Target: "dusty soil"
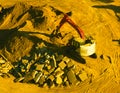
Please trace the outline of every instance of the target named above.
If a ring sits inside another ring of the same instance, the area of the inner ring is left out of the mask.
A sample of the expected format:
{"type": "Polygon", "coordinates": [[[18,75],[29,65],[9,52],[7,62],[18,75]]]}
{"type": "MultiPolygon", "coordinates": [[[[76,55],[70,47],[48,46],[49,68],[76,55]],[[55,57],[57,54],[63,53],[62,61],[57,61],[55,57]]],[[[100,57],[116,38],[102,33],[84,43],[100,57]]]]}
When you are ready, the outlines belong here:
{"type": "Polygon", "coordinates": [[[120,59],[120,6],[120,0],[86,0],[88,1],[82,0],[70,0],[66,2],[65,0],[57,1],[47,0],[41,1],[43,0],[1,0],[0,3],[4,9],[4,11],[0,11],[0,52],[7,60],[13,64],[19,61],[22,57],[26,56],[30,56],[33,51],[34,53],[34,47],[42,43],[40,42],[45,42],[46,46],[49,47],[54,44],[53,48],[60,49],[57,47],[66,46],[69,39],[73,37],[79,37],[78,33],[67,23],[63,25],[63,26],[60,30],[60,32],[63,37],[61,38],[52,37],[52,41],[50,35],[59,23],[62,18],[63,18],[63,14],[57,14],[53,8],[57,9],[65,13],[72,12],[72,14],[70,17],[84,32],[86,36],[91,36],[95,39],[96,43],[96,52],[97,58],[86,57],[82,57],[85,61],[85,63],[81,62],[81,60],[77,60],[71,56],[75,55],[70,54],[68,57],[74,61],[75,65],[79,65],[80,69],[81,69],[87,73],[88,78],[80,83],[77,87],[73,85],[65,87],[43,88],[40,87],[35,84],[27,83],[14,82],[15,77],[11,75],[8,77],[0,77],[0,89],[1,93],[28,93],[32,92],[39,93],[39,92],[46,93],[57,93],[55,92],[62,93],[120,93],[120,67],[119,63],[120,59]]]}

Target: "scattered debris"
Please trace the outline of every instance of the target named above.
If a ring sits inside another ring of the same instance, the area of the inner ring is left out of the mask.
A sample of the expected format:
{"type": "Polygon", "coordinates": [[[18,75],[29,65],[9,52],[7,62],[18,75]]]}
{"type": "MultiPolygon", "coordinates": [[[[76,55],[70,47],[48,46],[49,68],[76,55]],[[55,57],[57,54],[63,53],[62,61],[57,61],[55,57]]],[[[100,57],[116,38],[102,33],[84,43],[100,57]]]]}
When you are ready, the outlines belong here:
{"type": "Polygon", "coordinates": [[[44,47],[39,46],[34,49],[36,49],[35,51],[37,52],[33,52],[33,54],[29,56],[25,56],[18,61],[19,62],[12,63],[12,66],[9,67],[8,63],[1,55],[0,59],[0,75],[2,75],[1,73],[9,73],[16,77],[15,82],[32,83],[39,85],[41,87],[47,87],[52,88],[56,86],[64,86],[77,85],[81,82],[88,78],[87,75],[87,73],[81,73],[80,75],[81,70],[80,69],[77,65],[74,64],[74,61],[66,56],[64,56],[60,54],[48,49],[47,46],[44,50],[40,49],[44,47]],[[62,58],[61,60],[61,57],[58,61],[57,58],[59,56],[63,57],[62,58]],[[4,66],[5,68],[2,67],[4,66]]]}
{"type": "Polygon", "coordinates": [[[71,71],[68,71],[67,76],[70,84],[76,85],[78,81],[77,80],[77,79],[73,70],[69,70],[71,71]]]}
{"type": "MultiPolygon", "coordinates": [[[[13,38],[12,42],[15,45],[10,48],[10,52],[15,54],[13,58],[14,58],[19,55],[19,57],[14,60],[16,61],[10,62],[4,57],[5,56],[0,55],[0,76],[3,76],[1,75],[9,73],[12,74],[15,78],[14,82],[33,83],[40,86],[41,87],[46,87],[52,88],[56,86],[64,86],[77,85],[81,82],[87,79],[87,73],[79,73],[83,71],[79,70],[81,69],[75,65],[74,61],[63,54],[59,53],[55,49],[51,49],[47,46],[46,41],[30,36],[27,34],[24,36],[23,37],[21,33],[20,36],[18,35],[13,38]],[[26,48],[27,47],[21,46],[23,45],[28,46],[30,43],[30,49],[27,48],[27,52],[26,54],[19,52],[19,54],[17,54],[19,49],[25,50],[26,48]],[[33,45],[32,39],[35,39],[36,41],[33,45]],[[30,38],[30,39],[28,42],[28,38],[30,38]],[[20,44],[16,42],[21,42],[20,44]],[[19,45],[19,47],[15,47],[19,45]],[[23,54],[22,56],[21,58],[21,54],[23,54]],[[32,51],[29,50],[33,49],[32,51]],[[30,53],[30,54],[27,53],[31,52],[30,53]],[[18,38],[19,36],[19,40],[18,38]]],[[[13,12],[12,12],[15,16],[16,19],[23,20],[28,20],[28,16],[31,15],[32,20],[37,21],[35,20],[41,19],[41,25],[43,20],[44,21],[48,19],[48,18],[46,19],[42,10],[36,11],[39,13],[35,13],[33,12],[34,8],[32,6],[32,10],[30,11],[31,8],[29,7],[26,8],[25,6],[20,4],[17,5],[19,6],[15,5],[18,9],[22,8],[21,12],[16,15],[15,12],[18,10],[14,9],[13,8],[13,12]],[[25,13],[25,19],[23,16],[23,19],[20,19],[19,15],[23,14],[21,13],[25,13]],[[26,9],[27,10],[24,10],[24,6],[26,9]],[[45,19],[42,20],[43,16],[45,19]],[[25,12],[29,11],[28,13],[25,12]],[[39,15],[40,17],[40,18],[38,17],[39,15]],[[34,15],[31,14],[36,14],[34,15]],[[33,18],[35,17],[36,19],[33,18]]],[[[84,34],[80,28],[69,18],[67,14],[64,14],[64,17],[60,24],[60,28],[66,20],[66,22],[67,22],[73,27],[77,30],[80,35],[80,36],[83,40],[85,38],[84,34]]],[[[15,27],[24,23],[25,22],[21,21],[16,25],[11,27],[15,28],[15,27]]],[[[9,43],[7,47],[6,46],[7,50],[9,46],[12,45],[10,40],[10,45],[9,43]]],[[[5,26],[7,26],[3,24],[3,28],[5,26]]],[[[15,22],[17,21],[15,20],[14,20],[15,22]]]]}
{"type": "Polygon", "coordinates": [[[8,72],[12,69],[12,65],[1,53],[0,55],[0,76],[1,76],[5,77],[3,76],[9,73],[8,72]]]}
{"type": "Polygon", "coordinates": [[[81,81],[83,81],[87,79],[88,79],[87,73],[83,71],[84,72],[82,72],[78,75],[81,81]]]}
{"type": "Polygon", "coordinates": [[[65,65],[64,61],[63,61],[59,63],[59,67],[62,69],[64,69],[66,67],[66,63],[65,65]]]}

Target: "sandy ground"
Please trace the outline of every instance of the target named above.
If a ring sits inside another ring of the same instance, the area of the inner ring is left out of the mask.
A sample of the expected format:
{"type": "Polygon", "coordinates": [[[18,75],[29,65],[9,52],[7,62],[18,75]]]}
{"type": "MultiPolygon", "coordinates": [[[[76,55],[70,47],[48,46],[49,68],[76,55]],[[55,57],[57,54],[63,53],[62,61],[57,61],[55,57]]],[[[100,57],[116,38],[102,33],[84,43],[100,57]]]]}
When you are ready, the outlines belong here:
{"type": "MultiPolygon", "coordinates": [[[[79,64],[81,68],[85,70],[88,74],[93,75],[88,79],[83,82],[78,86],[73,86],[62,88],[59,87],[50,89],[48,88],[41,88],[36,85],[32,84],[22,83],[14,83],[13,80],[14,79],[12,76],[9,78],[0,78],[0,93],[33,93],[31,92],[37,93],[41,92],[42,93],[57,93],[55,92],[62,93],[120,93],[120,64],[119,66],[120,58],[120,46],[119,42],[120,38],[120,1],[118,0],[114,0],[114,2],[108,2],[111,0],[107,0],[104,2],[105,0],[69,0],[67,1],[63,0],[59,1],[59,0],[54,1],[50,0],[34,0],[36,1],[30,0],[1,0],[0,3],[3,7],[8,7],[15,4],[16,2],[20,1],[33,6],[41,6],[48,5],[44,9],[46,13],[46,16],[51,16],[49,17],[48,18],[47,23],[43,24],[41,27],[35,28],[33,26],[28,20],[27,24],[23,27],[19,29],[20,31],[39,32],[43,33],[47,28],[52,29],[54,29],[54,26],[58,24],[59,21],[53,21],[56,20],[51,18],[55,15],[50,13],[53,13],[49,10],[49,6],[52,6],[66,13],[67,12],[72,11],[72,15],[70,18],[74,20],[76,24],[77,23],[87,36],[91,36],[95,39],[96,43],[96,51],[97,57],[96,59],[88,57],[82,57],[86,60],[86,64],[82,64],[76,61],[76,64],[79,64]]],[[[17,46],[17,44],[11,43],[18,48],[16,49],[21,53],[19,54],[18,55],[16,51],[11,54],[9,52],[8,54],[4,53],[2,54],[8,55],[8,59],[16,60],[21,56],[23,56],[28,53],[31,48],[33,44],[34,43],[28,40],[28,42],[25,37],[24,40],[30,44],[30,46],[24,53],[20,52],[25,50],[17,46]],[[17,49],[21,49],[20,51],[17,49]]],[[[68,24],[66,24],[61,28],[61,32],[63,35],[70,32],[66,38],[58,42],[63,44],[67,42],[67,38],[72,36],[79,37],[75,30],[68,24]]],[[[19,22],[15,21],[12,23],[9,19],[5,21],[0,25],[0,29],[5,29],[14,28],[18,26],[18,25],[22,23],[22,21],[19,22]]],[[[42,35],[33,34],[33,36],[39,37],[45,40],[49,40],[46,36],[42,35]]],[[[50,33],[49,31],[45,31],[45,33],[50,33]]],[[[22,20],[26,20],[25,16],[22,20]]],[[[14,15],[17,15],[18,10],[14,15]]],[[[11,46],[7,46],[10,47],[12,51],[11,46]]],[[[60,18],[57,19],[60,20],[60,18]]]]}

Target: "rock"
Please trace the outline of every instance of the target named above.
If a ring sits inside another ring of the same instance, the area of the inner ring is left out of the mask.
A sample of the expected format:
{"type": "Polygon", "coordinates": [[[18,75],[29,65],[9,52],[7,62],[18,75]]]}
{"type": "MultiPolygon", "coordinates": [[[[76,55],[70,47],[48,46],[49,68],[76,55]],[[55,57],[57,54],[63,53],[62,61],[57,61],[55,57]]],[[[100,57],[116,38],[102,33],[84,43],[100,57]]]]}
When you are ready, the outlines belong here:
{"type": "Polygon", "coordinates": [[[5,60],[1,59],[0,60],[0,64],[2,64],[6,62],[5,60]]]}
{"type": "Polygon", "coordinates": [[[34,79],[35,83],[39,83],[38,82],[40,79],[42,75],[42,72],[38,72],[35,77],[34,79]]]}
{"type": "Polygon", "coordinates": [[[50,62],[50,65],[53,67],[57,67],[56,60],[55,61],[55,56],[53,54],[52,59],[50,62]]]}
{"type": "Polygon", "coordinates": [[[45,77],[46,76],[42,75],[39,81],[39,84],[42,85],[43,85],[45,81],[45,77]]]}
{"type": "Polygon", "coordinates": [[[38,58],[38,56],[36,52],[34,55],[34,60],[37,60],[38,58]]]}
{"type": "Polygon", "coordinates": [[[57,53],[55,53],[56,59],[56,61],[60,61],[58,62],[62,61],[62,60],[64,56],[65,55],[60,55],[57,53]]]}
{"type": "Polygon", "coordinates": [[[52,81],[52,84],[48,87],[53,88],[55,87],[55,85],[52,81]]]}
{"type": "Polygon", "coordinates": [[[64,83],[65,82],[68,80],[67,75],[64,79],[64,83]]]}
{"type": "Polygon", "coordinates": [[[24,65],[28,63],[29,61],[26,59],[22,59],[22,62],[24,65]]]}
{"type": "Polygon", "coordinates": [[[2,70],[0,70],[0,72],[4,73],[8,73],[9,71],[9,69],[7,68],[2,68],[2,70]]]}
{"type": "Polygon", "coordinates": [[[63,84],[65,84],[65,86],[70,86],[69,81],[67,81],[63,84]]]}
{"type": "Polygon", "coordinates": [[[45,70],[42,70],[42,71],[46,77],[47,75],[48,77],[49,72],[45,70]]]}
{"type": "Polygon", "coordinates": [[[51,88],[55,87],[55,86],[54,82],[49,79],[46,81],[49,88],[51,88]]]}
{"type": "Polygon", "coordinates": [[[41,71],[43,70],[44,65],[42,64],[36,64],[36,70],[41,71]]]}
{"type": "Polygon", "coordinates": [[[43,86],[44,88],[48,88],[48,84],[46,83],[44,83],[43,86]]]}
{"type": "Polygon", "coordinates": [[[35,71],[28,72],[25,76],[23,82],[28,82],[35,78],[35,77],[38,72],[34,70],[35,71]]]}
{"type": "Polygon", "coordinates": [[[64,71],[60,70],[62,71],[56,71],[55,73],[55,77],[59,77],[63,75],[64,73],[64,71]]]}
{"type": "Polygon", "coordinates": [[[76,75],[78,75],[80,71],[80,67],[76,65],[75,64],[74,68],[71,69],[75,72],[76,75]]]}
{"type": "Polygon", "coordinates": [[[16,79],[15,78],[14,82],[20,82],[25,79],[23,78],[25,77],[21,77],[16,79]]]}
{"type": "Polygon", "coordinates": [[[74,72],[72,71],[74,70],[70,70],[69,72],[68,70],[67,76],[70,83],[71,84],[76,85],[77,83],[77,79],[74,72]]]}
{"type": "Polygon", "coordinates": [[[81,81],[85,81],[88,77],[87,78],[87,73],[86,72],[82,72],[82,73],[78,75],[81,81]]]}
{"type": "Polygon", "coordinates": [[[10,77],[11,76],[7,73],[4,73],[1,75],[3,78],[7,78],[6,79],[10,77]]]}
{"type": "Polygon", "coordinates": [[[49,71],[49,73],[50,75],[53,71],[54,73],[55,68],[51,68],[49,71]]]}
{"type": "Polygon", "coordinates": [[[8,73],[10,69],[11,71],[12,67],[12,64],[11,66],[10,62],[6,62],[2,64],[0,64],[0,72],[4,73],[8,73]]]}
{"type": "Polygon", "coordinates": [[[60,76],[65,73],[60,69],[62,68],[58,67],[54,72],[55,77],[60,76]]]}
{"type": "Polygon", "coordinates": [[[58,84],[62,84],[62,79],[59,75],[56,79],[56,83],[58,84]]]}
{"type": "Polygon", "coordinates": [[[39,53],[38,56],[39,59],[41,57],[41,53],[39,53]]]}
{"type": "Polygon", "coordinates": [[[64,61],[62,61],[58,64],[61,69],[64,69],[66,67],[66,63],[65,65],[64,61]]]}
{"type": "Polygon", "coordinates": [[[47,58],[47,60],[44,60],[46,61],[41,63],[44,63],[50,64],[50,62],[47,58]]]}
{"type": "Polygon", "coordinates": [[[49,60],[51,56],[47,54],[48,55],[45,54],[47,60],[49,60]]]}
{"type": "Polygon", "coordinates": [[[52,75],[51,75],[47,78],[50,79],[52,81],[56,78],[52,75]]]}
{"type": "Polygon", "coordinates": [[[66,63],[68,63],[70,60],[71,59],[65,56],[62,60],[63,61],[66,63]]]}
{"type": "MultiPolygon", "coordinates": [[[[52,69],[53,66],[51,65],[52,63],[52,61],[50,65],[48,63],[46,66],[48,70],[52,69]]],[[[54,64],[55,63],[53,63],[53,64],[54,64]]]]}
{"type": "Polygon", "coordinates": [[[25,73],[26,71],[27,70],[23,67],[21,67],[21,72],[25,73]]]}
{"type": "Polygon", "coordinates": [[[30,71],[31,66],[34,61],[33,60],[29,63],[28,63],[26,67],[28,73],[29,69],[30,71]]]}
{"type": "Polygon", "coordinates": [[[35,77],[38,72],[39,71],[34,70],[34,72],[33,70],[31,74],[34,79],[35,77]]]}
{"type": "Polygon", "coordinates": [[[54,71],[57,72],[62,71],[60,67],[59,67],[54,71]]]}
{"type": "Polygon", "coordinates": [[[70,60],[67,64],[68,69],[69,68],[74,66],[74,63],[71,61],[70,60]]]}

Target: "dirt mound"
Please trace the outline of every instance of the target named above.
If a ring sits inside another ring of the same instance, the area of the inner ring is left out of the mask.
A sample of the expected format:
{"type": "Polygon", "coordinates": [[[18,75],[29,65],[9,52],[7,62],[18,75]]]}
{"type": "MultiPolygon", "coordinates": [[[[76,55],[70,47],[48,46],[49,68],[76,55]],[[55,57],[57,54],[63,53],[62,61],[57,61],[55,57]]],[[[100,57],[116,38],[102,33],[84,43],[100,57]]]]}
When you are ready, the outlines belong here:
{"type": "MultiPolygon", "coordinates": [[[[43,7],[35,7],[23,4],[24,3],[18,3],[13,6],[7,9],[3,8],[2,12],[4,15],[6,10],[7,11],[6,14],[4,19],[3,17],[3,22],[2,22],[0,27],[2,30],[1,29],[1,34],[3,35],[7,34],[8,38],[1,37],[1,40],[7,41],[6,42],[2,50],[2,54],[13,64],[13,68],[9,72],[16,77],[16,79],[23,78],[25,79],[19,80],[18,81],[28,82],[31,82],[31,80],[34,80],[34,84],[39,82],[40,86],[44,86],[46,84],[50,87],[54,85],[64,85],[73,84],[77,85],[80,81],[79,72],[81,71],[76,72],[72,71],[73,66],[75,70],[74,64],[71,62],[73,61],[68,62],[66,61],[71,59],[67,58],[68,59],[62,58],[70,55],[66,53],[70,48],[64,45],[58,45],[60,46],[51,43],[50,39],[54,37],[50,36],[48,41],[42,39],[42,37],[37,37],[33,35],[29,35],[37,32],[27,32],[19,30],[21,29],[23,30],[26,26],[28,22],[31,22],[33,27],[44,31],[44,32],[43,36],[47,31],[52,32],[50,30],[50,28],[55,29],[55,25],[52,25],[56,20],[62,13],[58,11],[55,11],[54,7],[44,5],[43,7]],[[60,55],[64,57],[60,58],[59,56],[61,56],[60,55]],[[76,80],[78,76],[79,80],[76,80]],[[7,10],[11,10],[10,12],[8,11],[7,10]],[[65,59],[66,60],[61,60],[63,59],[65,59]],[[34,76],[31,75],[34,74],[34,76]],[[71,75],[72,73],[73,77],[71,75]],[[47,14],[49,13],[50,15],[47,14]],[[59,59],[58,61],[56,60],[59,59]],[[25,63],[23,62],[26,61],[25,63]],[[23,72],[21,71],[24,70],[23,72]]],[[[81,60],[79,55],[80,58],[77,60],[81,60]]],[[[85,78],[87,78],[87,76],[85,73],[86,77],[85,78]]],[[[84,76],[83,75],[83,79],[84,81],[84,76]]],[[[57,41],[52,41],[55,42],[57,41]]],[[[59,42],[58,40],[57,43],[59,42]]]]}
{"type": "MultiPolygon", "coordinates": [[[[26,50],[28,47],[27,45],[28,45],[32,46],[30,42],[29,44],[29,40],[27,41],[25,40],[28,40],[24,38],[29,38],[28,34],[30,33],[23,32],[19,32],[19,29],[22,27],[26,28],[26,25],[29,25],[31,22],[31,29],[32,27],[35,28],[39,28],[40,32],[41,30],[45,32],[45,31],[49,29],[49,28],[46,27],[51,27],[51,22],[55,20],[55,13],[51,11],[50,12],[50,7],[47,9],[45,6],[41,8],[42,7],[35,7],[27,5],[23,3],[19,3],[15,4],[15,5],[8,8],[3,8],[1,13],[1,20],[0,24],[1,22],[0,29],[0,39],[1,45],[4,45],[3,44],[7,42],[7,51],[9,48],[9,52],[12,53],[13,56],[15,52],[20,52],[22,48],[19,47],[24,47],[26,50]],[[47,15],[48,10],[50,15],[47,15]],[[22,43],[26,44],[26,45],[22,45],[20,44],[24,44],[22,43]],[[6,35],[6,37],[3,36],[6,35]],[[15,48],[16,46],[16,50],[15,48]],[[17,12],[18,11],[20,12],[17,12]],[[25,42],[27,43],[24,43],[25,42]]],[[[30,51],[28,48],[29,51],[30,53],[30,51]]],[[[0,46],[2,47],[4,46],[2,46],[0,46]]],[[[14,58],[16,58],[15,56],[14,58]]],[[[12,57],[11,59],[13,59],[12,57]]],[[[53,29],[53,26],[52,27],[53,29]]]]}

